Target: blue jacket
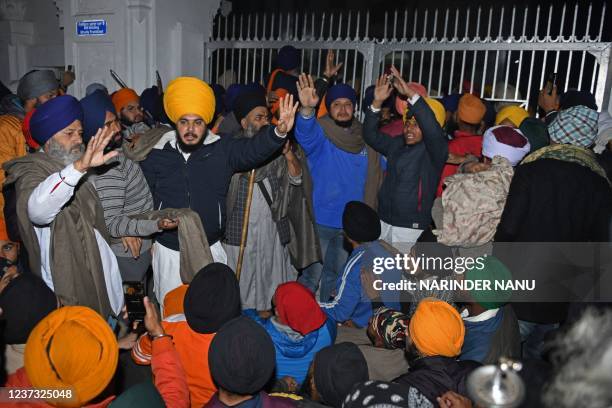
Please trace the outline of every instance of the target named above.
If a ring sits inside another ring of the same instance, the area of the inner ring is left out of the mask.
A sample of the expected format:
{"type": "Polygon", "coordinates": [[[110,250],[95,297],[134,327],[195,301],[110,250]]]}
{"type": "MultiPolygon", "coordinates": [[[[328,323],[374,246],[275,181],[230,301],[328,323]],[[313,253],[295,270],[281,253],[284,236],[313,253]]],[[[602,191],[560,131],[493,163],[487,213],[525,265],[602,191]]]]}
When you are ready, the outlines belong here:
{"type": "Polygon", "coordinates": [[[504,313],[504,309],[500,308],[495,316],[484,321],[474,322],[464,320],[465,332],[464,342],[462,348],[459,360],[471,360],[483,363],[487,356],[491,347],[493,337],[499,328],[502,322],[504,313]]]}
{"type": "Polygon", "coordinates": [[[312,198],[316,222],[324,226],[342,229],[342,214],[347,201],[363,201],[367,173],[368,160],[366,147],[360,154],[349,153],[338,148],[327,138],[315,117],[306,119],[297,113],[295,129],[295,137],[306,153],[309,168],[313,183],[313,194],[312,198]]]}
{"type": "MultiPolygon", "coordinates": [[[[392,255],[382,247],[379,241],[362,244],[353,251],[346,263],[342,273],[338,278],[336,289],[336,295],[332,302],[321,302],[320,305],[329,317],[338,323],[342,323],[351,320],[359,327],[365,327],[373,313],[371,301],[366,294],[361,283],[361,267],[371,267],[371,260],[376,257],[392,257],[392,255]]],[[[395,310],[401,310],[399,291],[387,291],[382,293],[381,299],[386,306],[395,310]]],[[[399,282],[401,275],[399,270],[384,271],[380,278],[386,282],[399,282]]]]}
{"type": "MultiPolygon", "coordinates": [[[[280,148],[287,140],[276,135],[272,126],[264,127],[255,137],[239,139],[228,136],[220,137],[211,133],[207,135],[203,145],[197,150],[191,153],[187,160],[177,149],[174,134],[166,135],[140,164],[154,199],[154,206],[156,210],[167,208],[189,208],[199,214],[210,246],[223,237],[226,219],[226,197],[232,175],[236,172],[249,170],[258,166],[280,148]]],[[[179,250],[177,230],[163,231],[156,236],[157,241],[165,247],[175,250],[179,250]]]]}
{"type": "Polygon", "coordinates": [[[300,385],[304,382],[310,365],[316,353],[323,348],[334,344],[337,332],[335,321],[329,319],[318,329],[304,336],[301,335],[290,328],[270,319],[261,319],[253,309],[242,311],[246,315],[252,318],[265,328],[274,343],[276,354],[276,378],[279,379],[286,376],[290,376],[296,380],[300,385]]]}

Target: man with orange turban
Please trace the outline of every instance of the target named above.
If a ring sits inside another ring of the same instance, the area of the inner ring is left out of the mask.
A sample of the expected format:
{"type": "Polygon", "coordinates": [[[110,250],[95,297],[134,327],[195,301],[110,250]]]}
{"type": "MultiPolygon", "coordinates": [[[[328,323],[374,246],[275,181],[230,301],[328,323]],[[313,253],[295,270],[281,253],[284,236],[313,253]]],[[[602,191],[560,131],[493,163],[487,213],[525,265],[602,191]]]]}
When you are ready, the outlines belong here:
{"type": "Polygon", "coordinates": [[[132,140],[134,134],[141,134],[150,129],[146,122],[143,110],[140,104],[140,99],[138,95],[133,89],[127,88],[122,88],[112,94],[111,99],[122,125],[122,133],[125,140],[130,141],[132,140]]]}
{"type": "Polygon", "coordinates": [[[459,100],[457,111],[454,115],[458,130],[454,131],[453,138],[448,144],[449,158],[448,163],[444,166],[438,186],[437,197],[442,195],[445,178],[454,174],[458,171],[458,166],[465,158],[469,154],[480,158],[482,149],[482,137],[485,127],[484,119],[486,112],[486,107],[480,98],[472,94],[464,94],[459,100]]]}
{"type": "MultiPolygon", "coordinates": [[[[101,408],[107,407],[117,398],[105,392],[117,368],[119,346],[112,330],[102,317],[91,309],[81,306],[65,306],[54,311],[41,320],[31,332],[25,347],[24,366],[8,377],[6,387],[29,388],[44,390],[54,389],[56,398],[46,398],[44,402],[27,404],[33,407],[78,407],[101,408]],[[91,403],[96,398],[99,402],[91,403]]],[[[154,305],[145,298],[144,302],[146,311],[145,326],[153,342],[153,357],[154,363],[153,374],[155,386],[151,400],[158,401],[158,405],[181,408],[189,408],[189,392],[185,376],[178,354],[173,345],[171,336],[167,335],[161,325],[154,305]]],[[[2,404],[7,407],[20,407],[25,405],[18,403],[2,404]]],[[[147,400],[142,394],[139,399],[148,407],[147,400]]],[[[122,401],[122,395],[116,399],[122,401]]]]}
{"type": "Polygon", "coordinates": [[[395,382],[415,387],[433,404],[447,391],[452,391],[467,396],[466,378],[473,370],[479,367],[480,363],[468,360],[464,361],[456,361],[457,356],[461,353],[464,340],[465,330],[463,321],[457,310],[447,302],[434,298],[426,298],[421,300],[410,320],[406,342],[406,357],[410,366],[409,372],[399,377],[395,382]]]}
{"type": "MultiPolygon", "coordinates": [[[[189,77],[179,77],[170,82],[164,96],[164,108],[175,129],[163,135],[152,149],[145,160],[140,163],[152,193],[155,209],[174,208],[190,208],[199,214],[215,261],[226,263],[227,258],[220,241],[225,232],[226,214],[226,196],[232,175],[237,172],[246,171],[259,166],[283,146],[287,133],[293,126],[297,103],[294,107],[292,95],[282,101],[279,124],[275,127],[265,126],[252,138],[237,139],[230,137],[222,138],[207,130],[207,126],[212,121],[215,108],[215,98],[212,88],[200,79],[189,77]]],[[[155,291],[159,302],[163,302],[165,294],[182,284],[179,272],[180,258],[178,236],[175,231],[164,231],[158,235],[153,248],[153,264],[155,291]]]]}

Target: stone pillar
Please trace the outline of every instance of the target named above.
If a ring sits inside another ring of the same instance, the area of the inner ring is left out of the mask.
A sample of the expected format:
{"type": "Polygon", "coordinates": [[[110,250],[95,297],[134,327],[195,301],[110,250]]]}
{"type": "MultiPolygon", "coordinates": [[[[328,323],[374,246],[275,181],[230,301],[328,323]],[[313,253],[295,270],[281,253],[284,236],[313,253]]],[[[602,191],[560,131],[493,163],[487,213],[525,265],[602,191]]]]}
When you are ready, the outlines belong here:
{"type": "Polygon", "coordinates": [[[34,38],[34,25],[32,22],[24,21],[26,12],[26,0],[0,0],[0,61],[4,61],[0,66],[0,79],[5,85],[14,90],[20,77],[29,69],[30,65],[28,55],[28,47],[33,44],[34,38]]]}
{"type": "Polygon", "coordinates": [[[127,84],[139,93],[145,88],[155,84],[155,71],[158,70],[165,85],[177,75],[191,75],[202,77],[204,41],[209,37],[214,17],[221,0],[63,0],[60,13],[63,17],[66,64],[74,65],[77,78],[70,93],[82,98],[89,83],[98,82],[105,84],[111,92],[119,88],[109,73],[112,68],[127,84]],[[89,20],[104,20],[107,32],[94,35],[80,35],[77,31],[77,24],[89,20]]]}

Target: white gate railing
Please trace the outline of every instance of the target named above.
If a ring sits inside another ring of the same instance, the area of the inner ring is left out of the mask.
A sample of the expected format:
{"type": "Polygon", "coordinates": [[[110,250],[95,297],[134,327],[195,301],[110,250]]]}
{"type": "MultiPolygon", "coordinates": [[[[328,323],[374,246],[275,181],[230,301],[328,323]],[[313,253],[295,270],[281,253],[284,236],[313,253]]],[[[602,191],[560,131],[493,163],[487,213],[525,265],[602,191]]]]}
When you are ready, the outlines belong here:
{"type": "Polygon", "coordinates": [[[535,106],[534,97],[552,72],[557,72],[561,90],[576,89],[592,91],[600,108],[608,106],[612,84],[611,54],[612,43],[601,40],[605,28],[606,2],[594,11],[592,6],[567,5],[530,8],[492,8],[429,10],[408,9],[384,14],[384,22],[371,20],[369,12],[318,13],[310,12],[291,14],[260,13],[216,18],[212,39],[205,44],[205,79],[227,86],[233,83],[264,82],[271,69],[277,50],[291,44],[302,51],[301,70],[319,77],[324,69],[326,49],[336,50],[336,60],[344,63],[339,75],[341,80],[354,86],[363,97],[364,90],[391,64],[398,67],[406,79],[424,84],[434,98],[462,90],[475,93],[494,101],[518,102],[527,107],[535,106]]]}

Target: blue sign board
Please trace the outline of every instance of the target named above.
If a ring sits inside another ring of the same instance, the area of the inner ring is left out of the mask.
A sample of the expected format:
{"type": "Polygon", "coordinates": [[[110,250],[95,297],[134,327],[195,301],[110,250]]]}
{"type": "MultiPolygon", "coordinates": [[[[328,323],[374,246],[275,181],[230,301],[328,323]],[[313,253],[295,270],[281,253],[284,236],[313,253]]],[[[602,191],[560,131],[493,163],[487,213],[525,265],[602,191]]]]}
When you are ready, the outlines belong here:
{"type": "Polygon", "coordinates": [[[76,30],[78,36],[101,36],[107,34],[107,27],[106,20],[99,19],[101,20],[85,20],[77,22],[76,30]]]}

